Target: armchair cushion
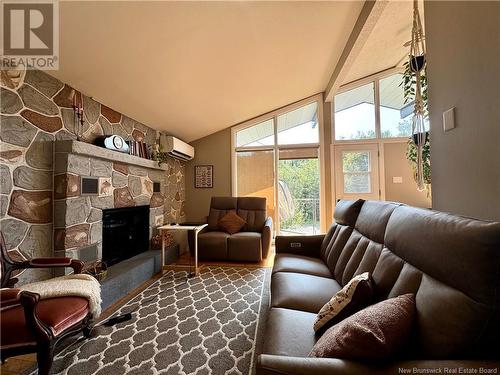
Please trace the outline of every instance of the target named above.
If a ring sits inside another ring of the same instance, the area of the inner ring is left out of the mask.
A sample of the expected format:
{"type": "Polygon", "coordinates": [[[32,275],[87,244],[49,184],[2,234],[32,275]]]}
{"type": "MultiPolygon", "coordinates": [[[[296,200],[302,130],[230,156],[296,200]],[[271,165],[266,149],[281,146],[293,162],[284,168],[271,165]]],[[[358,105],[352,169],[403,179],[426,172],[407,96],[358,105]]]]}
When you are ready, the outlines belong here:
{"type": "MultiPolygon", "coordinates": [[[[89,311],[89,305],[87,299],[80,297],[58,297],[39,301],[36,307],[36,314],[38,318],[51,329],[52,333],[56,336],[84,319],[87,315],[89,311]]],[[[1,328],[1,336],[2,348],[12,346],[23,345],[37,341],[27,326],[25,321],[24,308],[19,305],[2,311],[1,328]]]]}

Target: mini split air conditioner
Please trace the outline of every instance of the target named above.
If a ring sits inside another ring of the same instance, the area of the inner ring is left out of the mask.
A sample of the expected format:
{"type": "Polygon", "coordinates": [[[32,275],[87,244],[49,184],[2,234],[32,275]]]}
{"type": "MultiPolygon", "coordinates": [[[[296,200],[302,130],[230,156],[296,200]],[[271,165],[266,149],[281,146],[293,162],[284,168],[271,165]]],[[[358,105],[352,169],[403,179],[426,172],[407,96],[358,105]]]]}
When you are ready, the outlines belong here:
{"type": "Polygon", "coordinates": [[[186,161],[194,159],[194,148],[190,145],[175,137],[163,134],[160,134],[160,151],[165,152],[170,156],[174,158],[186,161]]]}

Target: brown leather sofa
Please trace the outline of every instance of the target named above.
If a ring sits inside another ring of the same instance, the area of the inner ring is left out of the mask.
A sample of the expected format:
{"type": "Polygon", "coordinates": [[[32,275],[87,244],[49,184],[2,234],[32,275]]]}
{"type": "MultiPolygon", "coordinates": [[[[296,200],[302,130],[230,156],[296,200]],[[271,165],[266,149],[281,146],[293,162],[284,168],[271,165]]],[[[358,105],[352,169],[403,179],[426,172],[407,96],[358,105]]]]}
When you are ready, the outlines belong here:
{"type": "MultiPolygon", "coordinates": [[[[267,217],[266,206],[266,198],[254,197],[212,197],[209,214],[207,218],[207,222],[208,226],[198,234],[198,255],[201,260],[227,260],[247,262],[258,262],[267,257],[271,245],[272,233],[272,219],[267,217]],[[230,211],[234,211],[247,222],[244,228],[239,232],[231,235],[220,230],[218,226],[219,220],[230,211]]],[[[189,245],[192,250],[194,241],[191,233],[189,237],[189,245]]]]}
{"type": "Polygon", "coordinates": [[[257,361],[257,374],[401,374],[401,368],[416,374],[414,369],[457,368],[498,368],[500,364],[500,223],[482,221],[388,202],[358,200],[354,201],[340,201],[335,210],[335,222],[326,235],[285,237],[276,237],[276,257],[271,279],[271,295],[262,352],[257,361]],[[309,358],[308,354],[317,340],[313,330],[313,323],[319,309],[355,275],[370,271],[374,280],[377,301],[408,293],[416,293],[416,322],[412,340],[395,359],[381,363],[368,363],[332,358],[309,358]]]}

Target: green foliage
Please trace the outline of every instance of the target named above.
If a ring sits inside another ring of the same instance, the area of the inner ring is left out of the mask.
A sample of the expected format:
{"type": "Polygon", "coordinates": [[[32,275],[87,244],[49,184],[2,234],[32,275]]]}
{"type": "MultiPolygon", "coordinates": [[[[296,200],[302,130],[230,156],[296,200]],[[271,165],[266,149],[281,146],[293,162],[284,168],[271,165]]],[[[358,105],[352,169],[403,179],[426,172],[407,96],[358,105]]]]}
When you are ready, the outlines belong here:
{"type": "Polygon", "coordinates": [[[280,160],[279,165],[279,179],[287,185],[293,198],[295,207],[295,212],[294,216],[283,221],[281,224],[283,228],[292,228],[302,226],[313,223],[313,216],[312,211],[314,206],[312,201],[303,201],[299,199],[319,198],[319,188],[320,184],[319,167],[318,159],[299,159],[297,160],[280,160]]]}
{"type": "MultiPolygon", "coordinates": [[[[400,85],[403,87],[404,99],[405,104],[413,102],[415,98],[416,77],[414,72],[410,69],[410,56],[404,66],[403,80],[400,85]]],[[[430,193],[431,176],[430,163],[430,137],[427,133],[426,141],[423,147],[422,153],[423,163],[423,176],[428,194],[430,193]]],[[[417,147],[410,137],[408,144],[406,155],[407,159],[409,162],[414,173],[414,177],[416,181],[417,161],[417,147]]],[[[424,104],[424,119],[428,121],[428,111],[427,80],[425,68],[421,71],[420,80],[422,91],[422,96],[424,104]]]]}
{"type": "Polygon", "coordinates": [[[169,159],[169,157],[167,153],[165,152],[155,152],[153,155],[153,160],[157,161],[158,162],[158,166],[161,166],[162,163],[167,163],[169,159]]]}

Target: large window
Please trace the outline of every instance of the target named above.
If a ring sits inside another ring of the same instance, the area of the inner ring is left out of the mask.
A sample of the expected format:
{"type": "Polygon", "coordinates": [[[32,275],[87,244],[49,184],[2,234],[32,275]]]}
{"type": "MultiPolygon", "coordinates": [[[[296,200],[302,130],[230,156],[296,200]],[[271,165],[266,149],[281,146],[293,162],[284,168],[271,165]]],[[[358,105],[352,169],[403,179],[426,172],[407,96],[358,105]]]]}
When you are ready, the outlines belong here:
{"type": "Polygon", "coordinates": [[[317,110],[318,106],[317,102],[314,102],[294,110],[278,116],[277,121],[277,128],[278,144],[282,145],[291,144],[301,144],[318,143],[319,141],[317,110]]]}
{"type": "Polygon", "coordinates": [[[372,83],[344,92],[335,96],[335,136],[336,140],[367,139],[376,138],[374,96],[374,84],[372,83]]]}
{"type": "Polygon", "coordinates": [[[238,196],[252,196],[267,197],[267,213],[272,216],[277,232],[283,235],[294,234],[314,234],[320,231],[320,203],[319,122],[320,96],[312,100],[304,101],[300,104],[276,111],[262,118],[266,120],[254,122],[233,129],[234,154],[233,169],[233,193],[238,196]]]}
{"type": "Polygon", "coordinates": [[[381,79],[379,84],[380,108],[380,117],[381,135],[383,138],[394,137],[407,137],[411,135],[412,131],[412,125],[413,103],[404,104],[404,99],[403,88],[401,84],[403,78],[402,74],[395,74],[388,77],[381,79]]]}
{"type": "MultiPolygon", "coordinates": [[[[403,78],[401,73],[397,73],[379,79],[375,79],[370,83],[347,90],[342,91],[334,97],[335,140],[339,141],[346,140],[357,140],[381,138],[409,137],[412,132],[413,103],[405,103],[403,89],[401,83],[403,78]]],[[[428,121],[426,125],[428,130],[428,121]]]]}
{"type": "Polygon", "coordinates": [[[248,128],[242,130],[237,132],[236,137],[236,143],[237,147],[248,147],[263,146],[274,145],[274,131],[273,118],[267,120],[248,128]]]}

